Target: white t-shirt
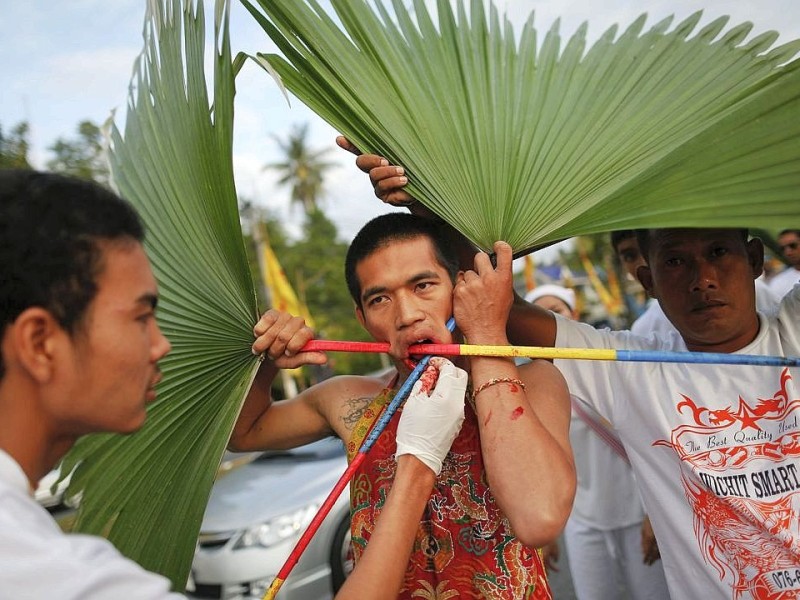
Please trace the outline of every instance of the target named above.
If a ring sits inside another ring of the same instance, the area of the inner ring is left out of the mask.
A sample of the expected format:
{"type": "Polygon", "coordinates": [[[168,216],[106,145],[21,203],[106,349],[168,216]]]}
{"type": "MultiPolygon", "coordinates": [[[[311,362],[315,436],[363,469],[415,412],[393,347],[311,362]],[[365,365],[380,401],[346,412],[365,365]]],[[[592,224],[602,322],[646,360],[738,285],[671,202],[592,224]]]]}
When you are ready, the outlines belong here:
{"type": "Polygon", "coordinates": [[[124,557],[105,539],[94,536],[63,533],[48,512],[37,504],[31,497],[26,476],[14,459],[0,449],[0,600],[109,600],[114,599],[137,600],[177,600],[185,597],[169,592],[170,584],[166,578],[147,572],[134,562],[124,557]]]}
{"type": "Polygon", "coordinates": [[[581,418],[572,410],[569,435],[574,457],[577,475],[577,485],[576,494],[570,518],[596,529],[606,531],[630,526],[642,522],[645,514],[640,500],[639,493],[630,465],[621,457],[581,418]]]}
{"type": "MultiPolygon", "coordinates": [[[[589,404],[612,423],[625,446],[660,547],[671,595],[676,599],[714,598],[743,600],[767,597],[765,590],[785,593],[778,598],[800,598],[800,385],[800,368],[569,360],[557,360],[573,394],[589,404]]],[[[776,316],[760,316],[760,330],[753,342],[738,352],[744,354],[800,356],[800,286],[785,297],[776,316]]],[[[628,332],[599,331],[589,326],[558,318],[557,346],[685,351],[686,347],[679,336],[641,338],[628,332]]]]}
{"type": "Polygon", "coordinates": [[[800,280],[800,270],[790,266],[775,275],[769,280],[768,284],[770,288],[777,296],[781,298],[787,294],[800,280]]]}

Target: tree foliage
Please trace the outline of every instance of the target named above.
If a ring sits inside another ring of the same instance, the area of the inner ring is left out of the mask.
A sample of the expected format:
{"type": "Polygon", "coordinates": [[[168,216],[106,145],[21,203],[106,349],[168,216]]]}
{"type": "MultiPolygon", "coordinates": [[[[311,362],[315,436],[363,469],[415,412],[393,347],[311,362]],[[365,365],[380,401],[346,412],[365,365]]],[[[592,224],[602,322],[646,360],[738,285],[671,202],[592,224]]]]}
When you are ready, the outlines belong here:
{"type": "Polygon", "coordinates": [[[322,159],[328,150],[312,150],[309,146],[308,139],[308,123],[294,126],[286,141],[276,136],[272,136],[286,157],[281,161],[265,165],[265,169],[277,171],[280,176],[278,184],[291,187],[291,202],[301,204],[307,216],[318,210],[323,191],[323,183],[325,172],[336,165],[322,159]]]}
{"type": "Polygon", "coordinates": [[[106,152],[103,142],[103,135],[100,127],[87,119],[78,124],[76,137],[70,139],[59,137],[49,149],[54,155],[52,159],[47,162],[47,168],[53,171],[83,179],[92,180],[109,187],[109,171],[106,152]]]}
{"type": "Polygon", "coordinates": [[[31,168],[28,158],[29,144],[28,136],[30,130],[29,125],[25,120],[12,127],[8,133],[4,133],[0,124],[0,168],[31,168]]]}

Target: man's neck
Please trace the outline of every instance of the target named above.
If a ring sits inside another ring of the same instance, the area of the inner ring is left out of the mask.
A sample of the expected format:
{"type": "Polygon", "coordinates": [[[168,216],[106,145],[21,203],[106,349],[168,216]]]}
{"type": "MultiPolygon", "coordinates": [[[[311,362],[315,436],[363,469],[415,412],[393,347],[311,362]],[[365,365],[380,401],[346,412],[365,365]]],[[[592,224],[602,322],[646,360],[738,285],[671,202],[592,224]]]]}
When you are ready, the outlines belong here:
{"type": "MultiPolygon", "coordinates": [[[[54,438],[49,431],[47,425],[41,415],[33,414],[25,410],[25,403],[10,404],[0,401],[0,447],[10,455],[20,466],[25,473],[31,486],[35,489],[39,480],[57,464],[76,442],[76,436],[61,436],[54,438]]],[[[34,405],[32,402],[26,406],[34,405]]]]}
{"type": "Polygon", "coordinates": [[[706,344],[701,341],[697,342],[688,339],[681,334],[688,350],[692,352],[734,353],[746,347],[756,339],[760,330],[761,322],[757,313],[753,315],[754,321],[753,326],[748,328],[746,331],[728,340],[706,344]]]}

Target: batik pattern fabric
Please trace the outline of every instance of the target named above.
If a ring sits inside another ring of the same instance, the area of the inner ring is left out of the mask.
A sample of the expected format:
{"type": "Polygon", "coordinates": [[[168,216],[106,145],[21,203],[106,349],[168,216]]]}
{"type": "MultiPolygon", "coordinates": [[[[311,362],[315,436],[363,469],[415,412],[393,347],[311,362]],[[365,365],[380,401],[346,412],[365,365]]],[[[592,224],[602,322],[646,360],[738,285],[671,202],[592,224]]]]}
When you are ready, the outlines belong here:
{"type": "MultiPolygon", "coordinates": [[[[446,600],[451,598],[512,600],[552,598],[539,552],[522,544],[515,536],[508,521],[501,513],[489,488],[482,459],[477,418],[467,403],[463,426],[444,462],[420,524],[399,598],[406,599],[446,600]]],[[[365,549],[390,490],[395,474],[396,433],[402,407],[392,418],[354,474],[351,484],[351,524],[354,553],[357,562],[365,549]]],[[[375,421],[394,396],[394,391],[386,389],[374,399],[355,428],[348,445],[348,459],[352,460],[375,421]]]]}

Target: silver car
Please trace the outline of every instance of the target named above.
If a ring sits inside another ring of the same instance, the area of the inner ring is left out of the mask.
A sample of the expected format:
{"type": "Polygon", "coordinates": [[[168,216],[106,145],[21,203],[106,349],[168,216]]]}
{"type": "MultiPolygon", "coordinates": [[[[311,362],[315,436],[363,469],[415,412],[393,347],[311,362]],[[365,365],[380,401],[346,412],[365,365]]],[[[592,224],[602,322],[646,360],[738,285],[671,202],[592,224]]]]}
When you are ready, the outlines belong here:
{"type": "MultiPolygon", "coordinates": [[[[191,597],[221,599],[261,599],[301,535],[347,467],[344,449],[341,440],[329,438],[291,450],[265,452],[250,456],[228,457],[229,461],[241,461],[245,463],[220,476],[214,485],[204,517],[187,592],[191,597]]],[[[318,600],[332,597],[352,569],[349,503],[348,494],[343,492],[277,595],[277,600],[318,600]]]]}

